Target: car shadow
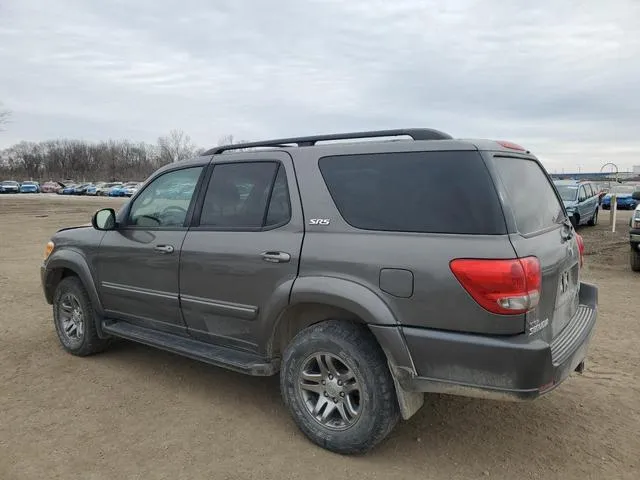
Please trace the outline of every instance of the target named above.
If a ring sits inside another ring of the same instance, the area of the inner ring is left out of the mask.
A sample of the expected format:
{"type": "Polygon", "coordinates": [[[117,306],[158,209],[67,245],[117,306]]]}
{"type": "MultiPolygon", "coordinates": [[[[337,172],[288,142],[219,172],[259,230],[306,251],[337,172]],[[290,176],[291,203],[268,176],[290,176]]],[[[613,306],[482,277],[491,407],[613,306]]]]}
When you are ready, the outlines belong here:
{"type": "MultiPolygon", "coordinates": [[[[565,396],[553,396],[526,403],[504,402],[436,394],[427,394],[423,408],[408,421],[401,421],[387,440],[365,456],[368,460],[393,455],[399,465],[404,460],[429,464],[437,459],[440,464],[445,457],[450,466],[476,464],[482,471],[496,469],[515,455],[529,455],[522,459],[523,468],[531,468],[541,460],[534,456],[537,450],[549,457],[549,442],[553,442],[553,456],[563,463],[569,457],[575,445],[563,439],[562,424],[573,421],[566,411],[575,407],[573,400],[565,396]]],[[[253,409],[264,412],[264,418],[260,414],[261,429],[288,429],[293,442],[302,442],[294,448],[316,448],[298,432],[280,397],[279,377],[250,377],[153,348],[125,341],[117,341],[110,350],[93,358],[101,362],[107,361],[125,372],[134,365],[145,370],[145,378],[155,378],[171,389],[189,388],[190,394],[201,395],[213,404],[227,404],[240,398],[253,409]]],[[[320,449],[318,455],[334,455],[320,449]]],[[[236,426],[242,429],[242,421],[236,426]]]]}

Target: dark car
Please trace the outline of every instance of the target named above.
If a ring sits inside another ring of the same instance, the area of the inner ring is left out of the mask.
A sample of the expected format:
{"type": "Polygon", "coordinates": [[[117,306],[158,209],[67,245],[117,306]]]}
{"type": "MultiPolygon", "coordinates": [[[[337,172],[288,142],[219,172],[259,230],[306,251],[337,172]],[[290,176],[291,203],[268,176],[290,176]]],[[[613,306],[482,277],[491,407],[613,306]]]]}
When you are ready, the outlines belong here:
{"type": "Polygon", "coordinates": [[[512,143],[483,140],[459,140],[437,130],[411,129],[284,139],[216,147],[191,160],[169,164],[152,175],[117,213],[109,208],[97,211],[91,225],[62,229],[48,242],[41,272],[45,299],[53,305],[54,325],[63,348],[75,356],[91,355],[107,348],[112,337],[128,339],[250,375],[279,375],[282,397],[297,425],[312,441],[334,452],[353,453],[368,451],[388,435],[400,418],[408,419],[423,405],[425,392],[519,400],[534,399],[555,389],[574,371],[582,371],[596,320],[598,287],[580,281],[584,248],[546,171],[532,153],[512,143]],[[394,136],[411,138],[397,141],[382,140],[394,136]]]}

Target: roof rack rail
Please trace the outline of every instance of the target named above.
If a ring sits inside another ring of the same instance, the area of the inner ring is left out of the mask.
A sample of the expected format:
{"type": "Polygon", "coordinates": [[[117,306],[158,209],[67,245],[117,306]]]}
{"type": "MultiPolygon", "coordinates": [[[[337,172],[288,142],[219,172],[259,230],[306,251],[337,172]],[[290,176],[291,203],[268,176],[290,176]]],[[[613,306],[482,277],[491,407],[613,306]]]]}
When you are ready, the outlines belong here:
{"type": "Polygon", "coordinates": [[[286,147],[290,144],[300,147],[314,146],[317,142],[324,141],[356,139],[397,136],[408,136],[415,140],[438,140],[453,139],[449,134],[434,129],[422,128],[413,128],[409,129],[398,129],[356,132],[287,138],[245,143],[225,145],[212,148],[206,151],[203,155],[211,155],[223,153],[224,151],[258,147],[272,147],[281,148],[286,147]]]}

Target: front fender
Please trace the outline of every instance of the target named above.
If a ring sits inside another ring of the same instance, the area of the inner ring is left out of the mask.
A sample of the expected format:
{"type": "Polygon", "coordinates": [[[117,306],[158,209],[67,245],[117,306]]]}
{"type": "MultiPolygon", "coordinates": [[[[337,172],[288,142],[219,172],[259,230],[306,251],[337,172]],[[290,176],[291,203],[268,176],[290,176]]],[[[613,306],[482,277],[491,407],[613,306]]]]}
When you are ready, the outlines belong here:
{"type": "Polygon", "coordinates": [[[65,269],[72,271],[79,277],[88,293],[93,307],[98,315],[102,316],[104,312],[96,287],[93,274],[84,256],[80,253],[74,250],[66,249],[61,249],[53,252],[43,267],[42,281],[46,299],[48,303],[52,304],[55,287],[60,279],[58,275],[65,269]]]}

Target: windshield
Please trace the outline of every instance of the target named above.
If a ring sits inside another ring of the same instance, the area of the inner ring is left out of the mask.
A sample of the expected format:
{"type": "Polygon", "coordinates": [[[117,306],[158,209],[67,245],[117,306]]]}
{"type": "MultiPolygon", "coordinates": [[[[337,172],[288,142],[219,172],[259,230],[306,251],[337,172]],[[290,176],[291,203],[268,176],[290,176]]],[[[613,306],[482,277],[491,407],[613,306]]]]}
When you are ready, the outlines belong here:
{"type": "Polygon", "coordinates": [[[4,181],[1,183],[2,185],[13,186],[18,185],[18,183],[14,181],[4,181]]]}
{"type": "Polygon", "coordinates": [[[575,200],[577,196],[578,186],[576,185],[555,185],[558,191],[562,200],[565,201],[571,201],[575,200]]]}

